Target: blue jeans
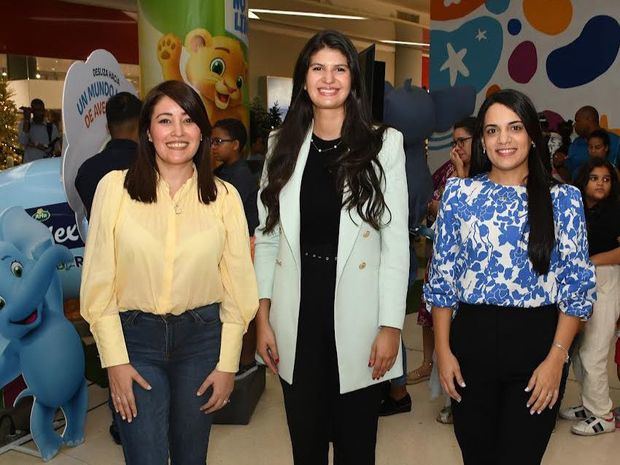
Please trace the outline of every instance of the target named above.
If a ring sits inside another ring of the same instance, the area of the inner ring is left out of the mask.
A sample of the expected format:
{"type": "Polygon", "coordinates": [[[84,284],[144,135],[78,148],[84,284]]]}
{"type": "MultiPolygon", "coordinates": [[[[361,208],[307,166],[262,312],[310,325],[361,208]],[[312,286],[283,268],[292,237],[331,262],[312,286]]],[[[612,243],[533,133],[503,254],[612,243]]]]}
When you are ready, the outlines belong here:
{"type": "Polygon", "coordinates": [[[221,335],[221,322],[219,316],[219,303],[190,310],[178,316],[162,316],[136,311],[125,311],[120,314],[126,344],[131,364],[152,387],[150,392],[133,383],[138,415],[130,424],[115,414],[115,419],[121,436],[124,455],[127,465],[167,465],[169,456],[173,465],[205,465],[212,418],[198,409],[209,400],[211,389],[200,398],[195,394],[207,376],[214,370],[219,359],[221,335]]]}

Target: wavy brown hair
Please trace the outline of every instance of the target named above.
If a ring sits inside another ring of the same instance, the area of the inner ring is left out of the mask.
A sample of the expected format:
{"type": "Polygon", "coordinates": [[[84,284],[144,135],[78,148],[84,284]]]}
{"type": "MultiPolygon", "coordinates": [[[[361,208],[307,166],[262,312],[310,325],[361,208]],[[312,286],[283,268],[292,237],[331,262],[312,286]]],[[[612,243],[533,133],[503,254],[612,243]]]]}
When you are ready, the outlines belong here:
{"type": "Polygon", "coordinates": [[[157,201],[156,189],[158,168],[156,162],[156,153],[153,143],[148,140],[148,135],[154,108],[163,97],[169,97],[179,105],[200,129],[202,135],[202,139],[193,158],[197,173],[198,183],[198,196],[201,202],[207,204],[217,199],[217,189],[211,167],[209,140],[211,129],[206,110],[200,96],[188,85],[182,82],[170,80],[162,83],[152,89],[146,96],[139,119],[139,139],[137,156],[135,161],[129,169],[125,179],[124,186],[132,199],[146,203],[153,203],[157,201]]]}
{"type": "Polygon", "coordinates": [[[300,54],[295,65],[291,103],[284,121],[275,138],[275,145],[267,162],[267,180],[261,195],[261,199],[268,212],[265,228],[265,232],[271,232],[278,225],[280,218],[279,194],[292,175],[295,168],[299,152],[313,119],[313,105],[307,92],[304,88],[311,58],[316,52],[324,48],[328,48],[340,51],[346,58],[351,74],[351,90],[345,102],[345,117],[341,133],[342,140],[345,150],[332,161],[330,168],[335,174],[337,188],[343,192],[343,208],[349,210],[355,209],[361,218],[376,229],[380,229],[382,216],[388,208],[383,195],[384,171],[377,156],[382,146],[386,126],[373,124],[371,113],[360,68],[357,51],[349,39],[339,32],[327,30],[318,33],[307,42],[300,54]]]}

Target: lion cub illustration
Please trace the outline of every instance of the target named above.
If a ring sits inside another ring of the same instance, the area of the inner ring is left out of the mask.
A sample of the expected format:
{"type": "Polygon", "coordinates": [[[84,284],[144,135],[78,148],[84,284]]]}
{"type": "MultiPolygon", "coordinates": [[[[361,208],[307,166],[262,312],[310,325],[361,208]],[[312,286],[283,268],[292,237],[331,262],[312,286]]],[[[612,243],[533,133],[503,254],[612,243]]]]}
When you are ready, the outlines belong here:
{"type": "MultiPolygon", "coordinates": [[[[205,29],[200,28],[190,31],[186,36],[184,45],[189,55],[185,70],[188,82],[200,93],[207,110],[210,123],[214,124],[218,120],[226,118],[235,118],[241,120],[247,128],[248,124],[247,112],[243,106],[243,89],[247,81],[247,66],[241,46],[237,40],[223,36],[213,36],[205,29]]],[[[164,80],[183,80],[180,68],[182,48],[181,40],[175,34],[167,33],[159,40],[157,50],[158,60],[162,68],[164,80]]]]}

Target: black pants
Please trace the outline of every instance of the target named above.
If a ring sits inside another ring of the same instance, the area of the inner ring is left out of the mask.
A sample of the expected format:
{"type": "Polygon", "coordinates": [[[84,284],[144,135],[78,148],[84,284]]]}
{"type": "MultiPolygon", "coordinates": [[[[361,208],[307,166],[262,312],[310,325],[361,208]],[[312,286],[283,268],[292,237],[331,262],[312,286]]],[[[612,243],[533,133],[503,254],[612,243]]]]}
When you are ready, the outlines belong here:
{"type": "MultiPolygon", "coordinates": [[[[455,434],[461,449],[464,465],[540,465],[554,426],[559,405],[559,400],[551,411],[548,407],[540,414],[530,415],[530,410],[526,405],[531,394],[524,391],[534,370],[546,357],[553,343],[558,317],[558,311],[555,305],[529,309],[483,305],[470,305],[461,303],[451,327],[450,340],[451,349],[459,362],[466,386],[458,389],[462,397],[462,402],[452,401],[455,434]]],[[[563,384],[567,374],[564,369],[563,384]]]]}
{"type": "Polygon", "coordinates": [[[326,262],[324,252],[320,252],[321,259],[302,255],[301,299],[293,385],[281,380],[295,465],[328,465],[329,442],[333,442],[334,465],[374,465],[378,416],[381,399],[381,385],[375,385],[344,394],[339,394],[339,381],[334,329],[334,302],[336,263],[333,258],[326,262]]]}

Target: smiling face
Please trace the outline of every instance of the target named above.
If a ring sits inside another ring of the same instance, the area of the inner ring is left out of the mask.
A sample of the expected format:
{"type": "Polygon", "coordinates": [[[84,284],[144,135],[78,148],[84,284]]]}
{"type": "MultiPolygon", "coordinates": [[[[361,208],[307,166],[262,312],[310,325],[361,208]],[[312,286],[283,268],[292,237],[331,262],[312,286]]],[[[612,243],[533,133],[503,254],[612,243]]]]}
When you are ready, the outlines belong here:
{"type": "Polygon", "coordinates": [[[495,172],[514,175],[519,179],[524,179],[528,173],[528,156],[532,142],[520,117],[509,108],[496,102],[488,108],[484,118],[483,133],[483,146],[492,165],[491,173],[495,172]]]}
{"type": "Polygon", "coordinates": [[[308,70],[306,76],[306,89],[315,109],[344,109],[345,102],[351,90],[351,74],[347,59],[343,53],[338,50],[325,47],[316,52],[311,56],[308,70]]]}
{"type": "Polygon", "coordinates": [[[606,167],[595,167],[590,173],[588,182],[585,189],[586,202],[591,206],[596,204],[610,196],[612,178],[611,174],[606,167]]]}
{"type": "Polygon", "coordinates": [[[10,339],[19,339],[41,324],[41,315],[44,303],[43,302],[23,304],[23,295],[26,276],[31,269],[24,256],[11,246],[3,248],[0,252],[0,334],[10,339]]]}
{"type": "Polygon", "coordinates": [[[199,146],[201,138],[201,132],[198,126],[175,101],[165,95],[154,106],[149,129],[149,135],[156,153],[156,162],[158,167],[164,166],[185,165],[192,163],[199,146]]]}

